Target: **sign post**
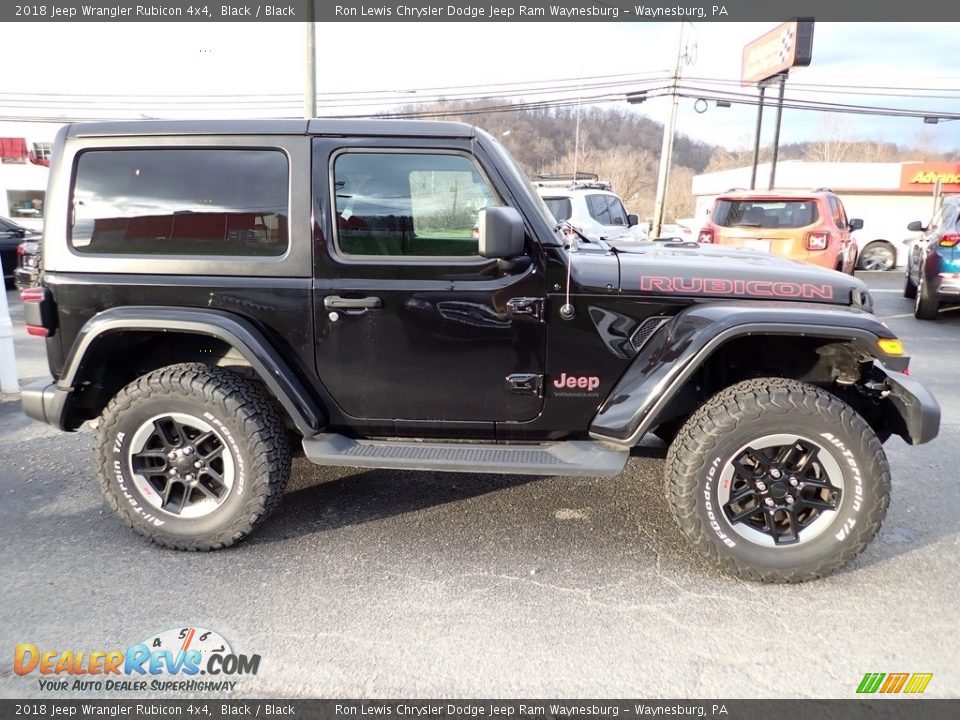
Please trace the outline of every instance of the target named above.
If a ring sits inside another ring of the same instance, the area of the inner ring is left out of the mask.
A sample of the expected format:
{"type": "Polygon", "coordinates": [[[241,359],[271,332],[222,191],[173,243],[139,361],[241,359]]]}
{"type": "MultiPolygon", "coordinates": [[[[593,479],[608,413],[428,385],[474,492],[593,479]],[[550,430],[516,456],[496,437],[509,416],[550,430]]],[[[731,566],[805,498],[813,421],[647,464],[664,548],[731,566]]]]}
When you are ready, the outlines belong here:
{"type": "Polygon", "coordinates": [[[754,190],[756,186],[757,165],[758,161],[761,135],[763,110],[764,106],[766,85],[761,84],[759,90],[759,100],[757,118],[754,142],[753,164],[752,169],[750,185],[750,189],[754,190]]]}
{"type": "Polygon", "coordinates": [[[808,66],[812,58],[814,20],[810,18],[797,18],[782,24],[745,46],[742,57],[741,86],[759,85],[760,91],[751,180],[751,189],[755,189],[764,102],[765,89],[772,79],[778,78],[780,83],[778,97],[775,135],[769,185],[769,190],[774,188],[785,84],[790,68],[808,66]]]}
{"type": "MultiPolygon", "coordinates": [[[[13,337],[13,328],[6,296],[6,291],[2,290],[0,294],[0,390],[4,393],[17,393],[19,389],[14,352],[13,337]]],[[[2,260],[0,258],[0,277],[3,277],[2,260]]]]}
{"type": "Polygon", "coordinates": [[[779,90],[775,126],[772,155],[769,180],[768,190],[774,190],[776,169],[778,157],[784,95],[787,73],[785,72],[779,76],[779,90]]]}

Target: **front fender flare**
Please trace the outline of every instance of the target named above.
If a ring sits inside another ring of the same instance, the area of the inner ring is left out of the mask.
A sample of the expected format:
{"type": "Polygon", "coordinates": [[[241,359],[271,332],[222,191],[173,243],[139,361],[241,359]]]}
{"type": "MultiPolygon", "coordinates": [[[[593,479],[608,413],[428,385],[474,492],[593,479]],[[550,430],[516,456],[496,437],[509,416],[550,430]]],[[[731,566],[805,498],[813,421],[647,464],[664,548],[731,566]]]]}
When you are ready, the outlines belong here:
{"type": "Polygon", "coordinates": [[[888,356],[876,344],[878,338],[894,338],[893,334],[872,315],[855,309],[814,307],[789,303],[703,303],[683,311],[657,331],[643,347],[600,408],[591,423],[590,434],[594,439],[630,448],[659,423],[660,414],[685,383],[716,349],[732,339],[746,335],[799,336],[841,340],[854,343],[865,356],[879,358],[889,369],[904,370],[910,360],[906,356],[888,356]]]}

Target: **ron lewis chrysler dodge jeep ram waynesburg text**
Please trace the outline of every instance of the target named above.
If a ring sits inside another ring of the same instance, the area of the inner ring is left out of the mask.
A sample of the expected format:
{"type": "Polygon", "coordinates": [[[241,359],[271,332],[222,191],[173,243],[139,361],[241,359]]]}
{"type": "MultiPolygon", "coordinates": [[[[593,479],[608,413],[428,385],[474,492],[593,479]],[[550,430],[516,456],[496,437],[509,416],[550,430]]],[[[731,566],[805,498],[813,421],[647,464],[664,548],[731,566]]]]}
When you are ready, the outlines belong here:
{"type": "Polygon", "coordinates": [[[704,557],[730,574],[761,581],[801,581],[826,574],[852,559],[875,536],[888,505],[891,478],[882,443],[895,434],[916,445],[936,437],[940,409],[927,390],[909,377],[901,343],[872,313],[872,299],[864,283],[847,275],[758,253],[686,243],[637,243],[627,252],[558,225],[502,144],[477,128],[453,123],[316,119],[259,121],[96,123],[67,126],[56,138],[48,195],[41,284],[23,292],[28,331],[45,339],[53,379],[24,389],[25,413],[69,432],[95,419],[95,467],[105,498],[122,522],[159,545],[190,551],[231,546],[249,535],[281,499],[295,451],[317,464],[433,471],[596,476],[618,474],[641,438],[651,431],[670,443],[665,466],[667,497],[679,527],[704,557]]]}

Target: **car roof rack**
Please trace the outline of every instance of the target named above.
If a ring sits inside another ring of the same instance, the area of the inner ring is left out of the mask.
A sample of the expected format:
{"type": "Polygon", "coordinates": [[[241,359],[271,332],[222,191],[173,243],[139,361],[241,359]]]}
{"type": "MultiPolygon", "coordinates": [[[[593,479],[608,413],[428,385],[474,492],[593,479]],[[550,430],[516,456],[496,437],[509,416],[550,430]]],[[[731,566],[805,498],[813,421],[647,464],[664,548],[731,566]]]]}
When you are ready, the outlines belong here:
{"type": "Polygon", "coordinates": [[[575,173],[538,174],[534,177],[533,182],[537,187],[575,190],[576,189],[594,189],[612,191],[612,182],[599,180],[599,174],[579,171],[575,173]]]}
{"type": "Polygon", "coordinates": [[[605,181],[533,181],[536,186],[545,188],[568,189],[572,190],[581,189],[593,189],[607,191],[612,191],[612,184],[605,181]]]}
{"type": "Polygon", "coordinates": [[[555,181],[595,181],[599,180],[599,174],[582,171],[578,171],[575,173],[554,173],[538,174],[534,176],[534,180],[555,181]]]}

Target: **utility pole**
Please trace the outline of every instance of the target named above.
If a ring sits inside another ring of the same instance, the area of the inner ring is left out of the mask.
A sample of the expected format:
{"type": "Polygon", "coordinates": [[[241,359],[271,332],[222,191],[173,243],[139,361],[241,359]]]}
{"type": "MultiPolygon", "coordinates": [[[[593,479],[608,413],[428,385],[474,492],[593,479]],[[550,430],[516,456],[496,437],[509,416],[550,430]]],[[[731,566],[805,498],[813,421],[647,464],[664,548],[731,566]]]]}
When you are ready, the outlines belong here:
{"type": "Polygon", "coordinates": [[[678,88],[682,62],[684,54],[684,43],[683,43],[685,23],[681,21],[675,70],[672,81],[671,90],[671,108],[668,121],[665,125],[662,143],[653,220],[653,237],[659,237],[663,221],[664,208],[671,161],[678,104],[678,88]]]}
{"type": "Polygon", "coordinates": [[[306,75],[305,98],[305,117],[310,118],[316,117],[316,51],[315,28],[315,0],[308,0],[306,14],[307,18],[306,27],[306,75]]]}

